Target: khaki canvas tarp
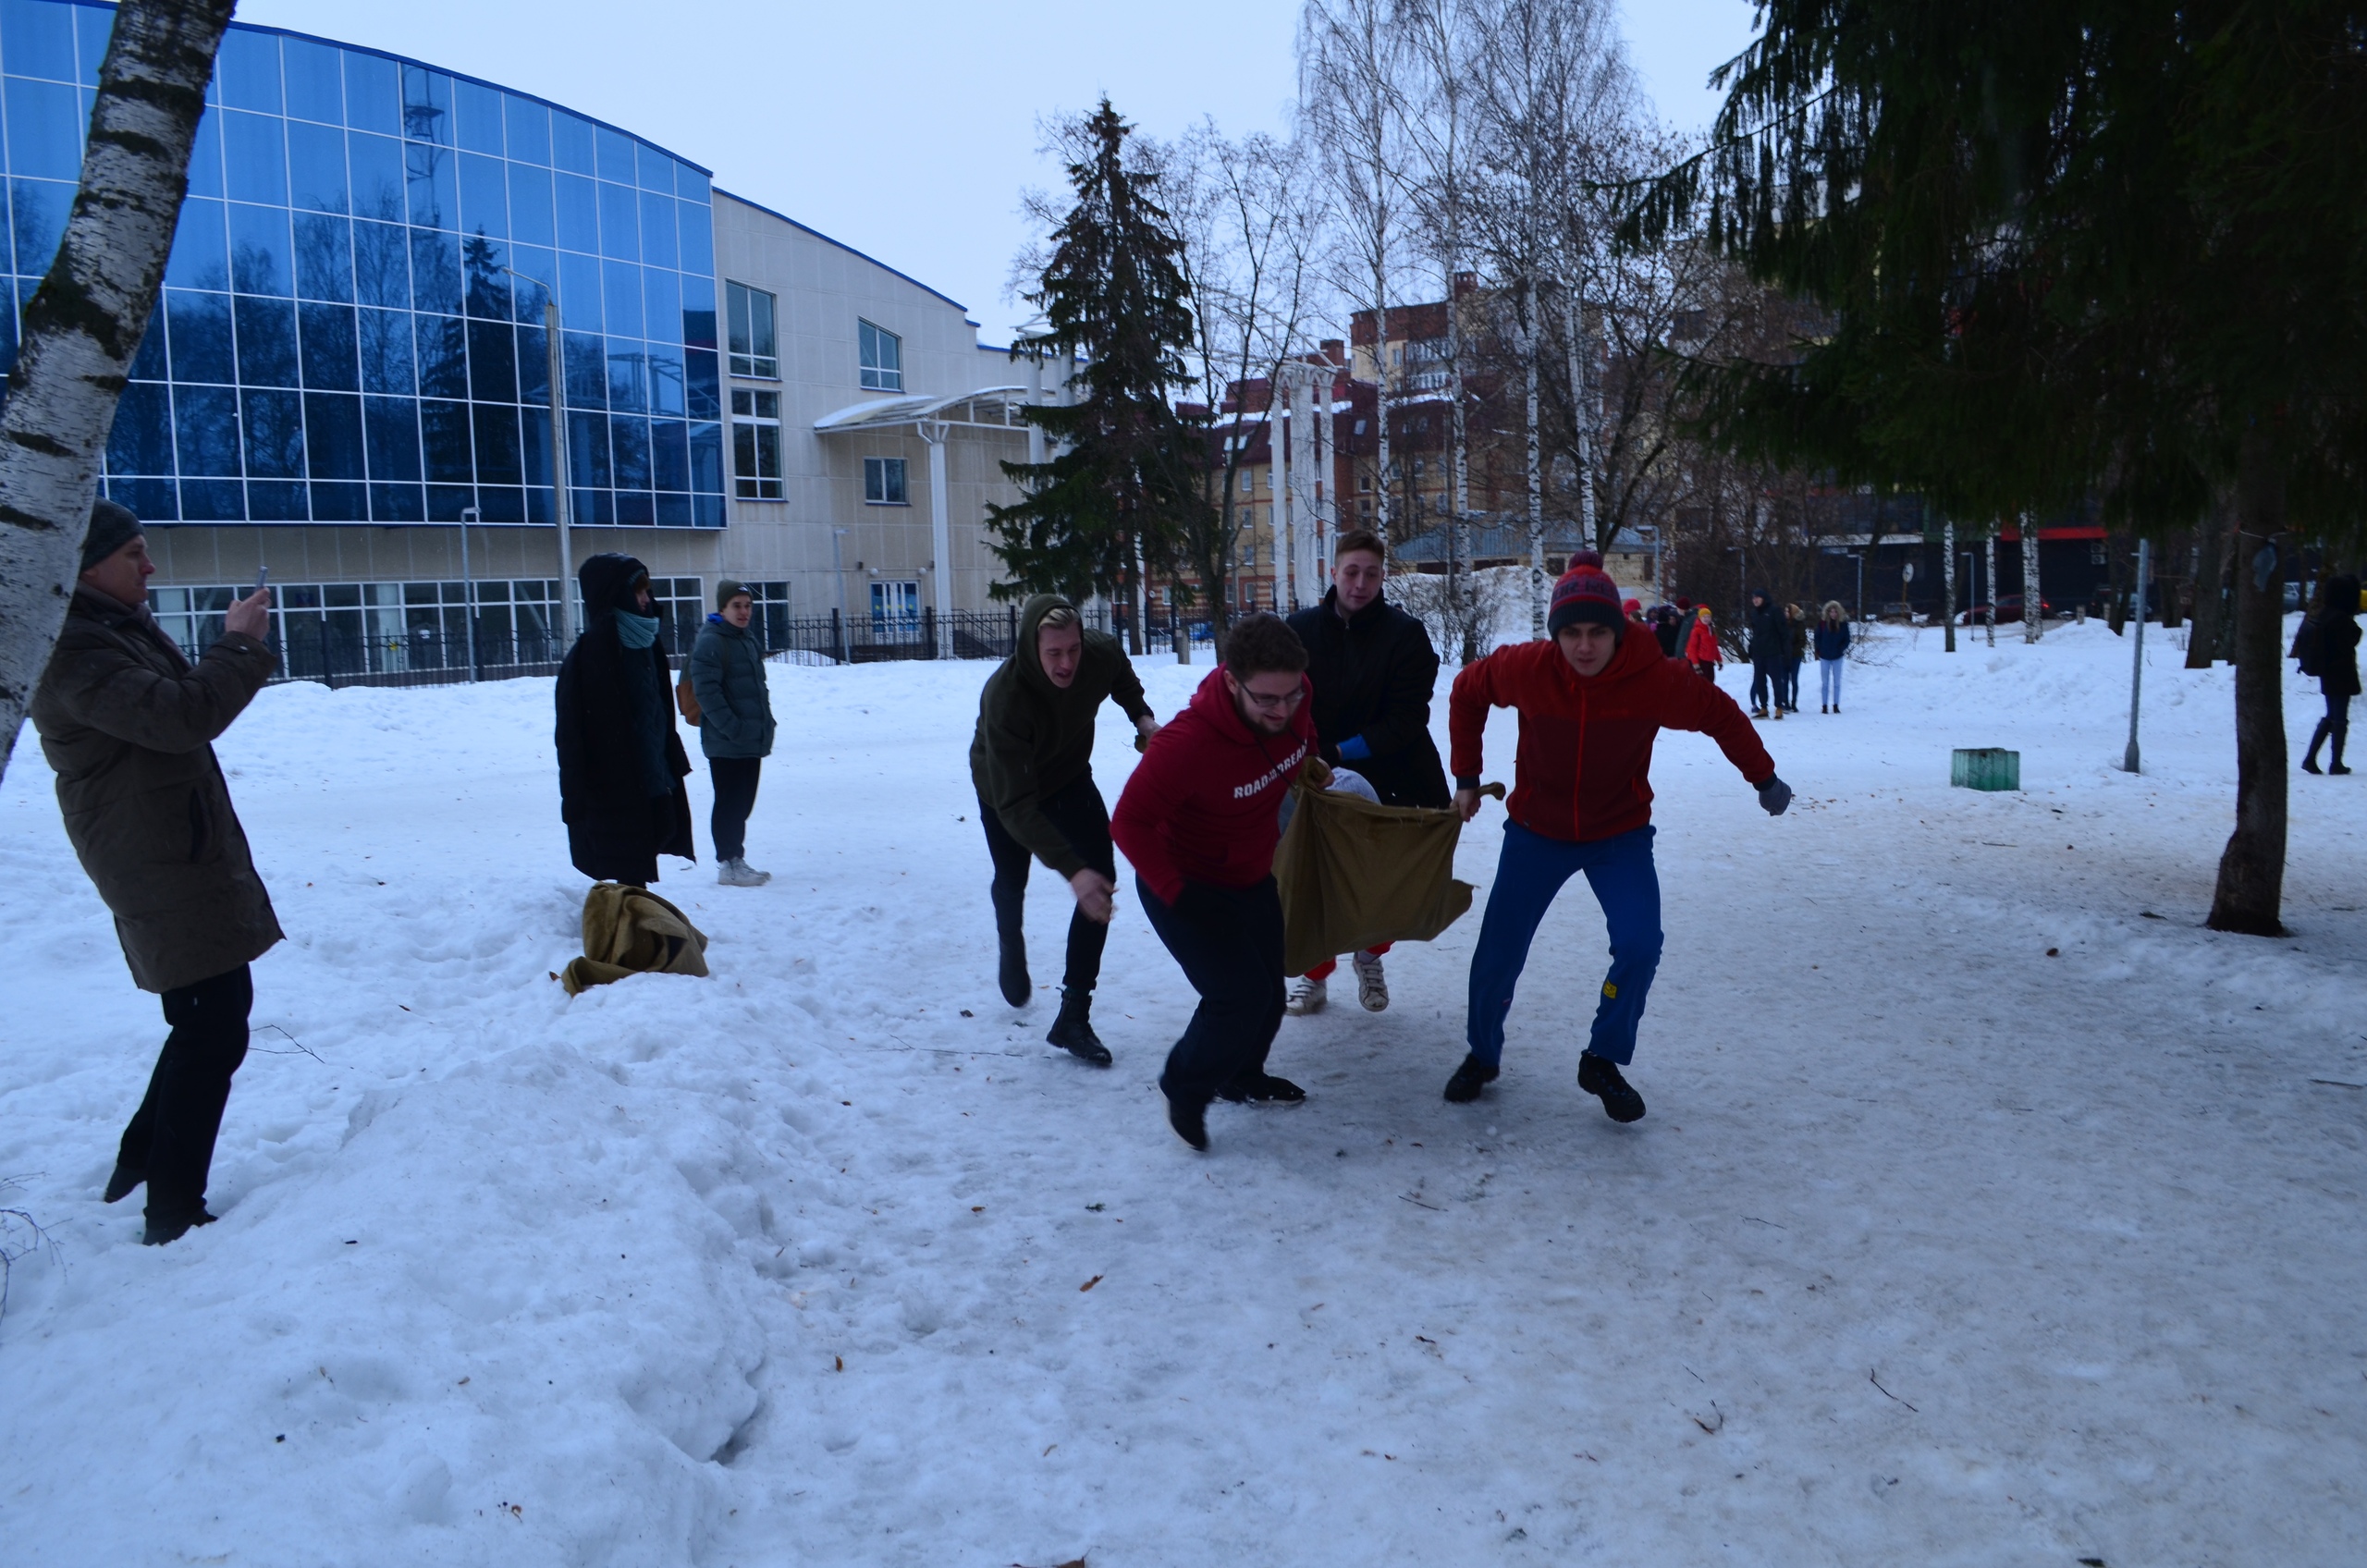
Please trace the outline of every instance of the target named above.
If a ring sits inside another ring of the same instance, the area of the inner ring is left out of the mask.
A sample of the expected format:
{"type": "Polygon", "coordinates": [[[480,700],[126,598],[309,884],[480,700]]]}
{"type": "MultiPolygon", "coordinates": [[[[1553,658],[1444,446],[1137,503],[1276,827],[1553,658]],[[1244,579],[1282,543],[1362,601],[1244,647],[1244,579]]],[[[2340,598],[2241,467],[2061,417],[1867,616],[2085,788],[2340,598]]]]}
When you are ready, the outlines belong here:
{"type": "Polygon", "coordinates": [[[705,977],[709,972],[703,957],[707,939],[672,903],[645,889],[602,881],[587,893],[582,918],[584,955],[570,962],[559,979],[571,997],[593,986],[608,984],[635,973],[669,973],[705,977]]]}
{"type": "Polygon", "coordinates": [[[1295,808],[1277,851],[1274,868],[1285,921],[1285,974],[1299,974],[1330,958],[1392,941],[1432,939],[1469,910],[1475,888],[1452,876],[1461,822],[1453,811],[1379,805],[1345,793],[1322,790],[1304,778],[1293,786],[1295,808]]]}

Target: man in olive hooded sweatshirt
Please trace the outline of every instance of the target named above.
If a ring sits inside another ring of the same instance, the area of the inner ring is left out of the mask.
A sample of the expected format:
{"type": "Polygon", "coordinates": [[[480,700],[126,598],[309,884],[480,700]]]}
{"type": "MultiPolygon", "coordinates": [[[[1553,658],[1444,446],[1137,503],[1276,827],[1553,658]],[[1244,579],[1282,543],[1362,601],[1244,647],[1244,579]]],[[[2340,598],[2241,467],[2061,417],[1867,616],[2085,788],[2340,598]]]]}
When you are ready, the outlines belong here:
{"type": "Polygon", "coordinates": [[[1089,1006],[1113,909],[1115,865],[1107,809],[1090,771],[1098,711],[1104,699],[1114,699],[1133,721],[1143,743],[1159,729],[1126,655],[1113,637],[1085,629],[1073,605],[1056,594],[1037,594],[1023,606],[1013,654],[986,680],[970,757],[994,871],[992,895],[1000,949],[1000,984],[1008,1003],[1018,1008],[1032,995],[1023,933],[1024,894],[1033,859],[1039,859],[1068,881],[1078,903],[1070,926],[1061,1009],[1047,1038],[1091,1064],[1109,1065],[1112,1057],[1089,1026],[1089,1006]]]}

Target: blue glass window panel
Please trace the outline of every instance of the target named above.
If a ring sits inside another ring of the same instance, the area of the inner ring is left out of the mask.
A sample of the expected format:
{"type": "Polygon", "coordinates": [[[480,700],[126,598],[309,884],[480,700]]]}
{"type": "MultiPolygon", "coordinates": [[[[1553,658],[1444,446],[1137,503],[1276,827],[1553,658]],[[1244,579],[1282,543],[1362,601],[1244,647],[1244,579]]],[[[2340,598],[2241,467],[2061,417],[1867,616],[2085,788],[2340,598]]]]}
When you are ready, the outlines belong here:
{"type": "Polygon", "coordinates": [[[578,332],[570,328],[563,333],[563,356],[566,382],[565,399],[570,409],[604,409],[607,405],[606,340],[595,335],[578,332]]]}
{"type": "Polygon", "coordinates": [[[347,124],[356,129],[393,136],[400,133],[400,105],[397,62],[387,57],[348,50],[344,54],[347,124]]]}
{"type": "Polygon", "coordinates": [[[647,404],[644,382],[644,346],[641,339],[610,337],[607,341],[608,407],[618,411],[646,412],[647,404]]]}
{"type": "Polygon", "coordinates": [[[234,299],[234,315],[238,342],[239,381],[248,386],[297,386],[299,361],[294,304],[286,300],[240,296],[234,299]]]}
{"type": "Polygon", "coordinates": [[[675,184],[674,161],[668,155],[646,144],[636,145],[637,183],[643,190],[666,193],[670,197],[675,184]]]}
{"type": "Polygon", "coordinates": [[[358,332],[362,385],[366,392],[409,397],[416,391],[413,371],[413,317],[407,312],[363,309],[358,312],[358,332]]]}
{"type": "Polygon", "coordinates": [[[721,411],[718,355],[712,351],[689,349],[686,352],[686,393],[687,411],[693,420],[719,419],[721,411]]]}
{"type": "Polygon", "coordinates": [[[491,485],[480,487],[477,493],[479,521],[488,523],[513,523],[525,521],[523,491],[512,486],[491,485]]]}
{"type": "Polygon", "coordinates": [[[313,521],[323,522],[363,521],[367,520],[366,487],[359,483],[335,483],[315,479],[310,485],[313,521]]]}
{"type": "Polygon", "coordinates": [[[95,85],[111,33],[113,12],[79,5],[72,7],[77,23],[79,81],[95,85]]]}
{"type": "Polygon", "coordinates": [[[106,486],[110,498],[126,507],[145,521],[173,521],[179,517],[179,508],[175,483],[168,479],[117,479],[106,486]]]}
{"type": "Polygon", "coordinates": [[[619,526],[653,526],[656,521],[653,498],[647,491],[620,489],[615,492],[616,524],[619,526]]]}
{"type": "Polygon", "coordinates": [[[600,178],[629,186],[637,184],[635,144],[632,139],[621,131],[608,126],[595,126],[595,130],[598,164],[597,172],[600,178]]]}
{"type": "Polygon", "coordinates": [[[460,196],[460,227],[466,231],[504,238],[509,233],[505,161],[473,153],[459,153],[460,196]]]}
{"type": "Polygon", "coordinates": [[[650,423],[652,472],[655,487],[661,491],[687,491],[691,488],[687,426],[680,421],[656,420],[650,423]]]}
{"type": "Polygon", "coordinates": [[[302,383],[309,389],[351,392],[360,390],[355,312],[351,306],[307,302],[300,306],[302,383]]]}
{"type": "Polygon", "coordinates": [[[344,217],[331,214],[298,212],[294,216],[297,284],[300,298],[351,303],[353,298],[352,225],[344,217]]]}
{"type": "Polygon", "coordinates": [[[511,278],[506,270],[507,253],[505,246],[474,234],[463,241],[462,251],[467,312],[468,315],[507,322],[512,310],[511,278]]]}
{"type": "Polygon", "coordinates": [[[288,127],[291,205],[300,210],[341,214],[349,212],[346,133],[335,127],[293,120],[288,127]]]}
{"type": "Polygon", "coordinates": [[[415,315],[418,384],[421,394],[429,397],[466,398],[468,390],[465,353],[466,337],[464,323],[455,317],[415,315]]]}
{"type": "Polygon", "coordinates": [[[717,349],[717,313],[715,282],[711,274],[686,274],[681,276],[682,302],[681,340],[686,348],[717,349]]]}
{"type": "Polygon", "coordinates": [[[175,420],[174,424],[178,472],[184,475],[237,477],[240,472],[237,390],[229,387],[174,386],[175,420]]]}
{"type": "Polygon", "coordinates": [[[522,483],[520,451],[520,425],[515,406],[479,403],[472,406],[477,477],[482,484],[516,484],[522,483]]]}
{"type": "Polygon", "coordinates": [[[640,269],[632,263],[609,261],[603,264],[606,325],[611,335],[640,337],[644,332],[640,269]]]}
{"type": "Polygon", "coordinates": [[[632,261],[639,258],[638,214],[636,193],[628,188],[605,181],[597,182],[601,228],[601,254],[611,259],[632,261]]]}
{"type": "Polygon", "coordinates": [[[687,494],[672,493],[661,490],[656,496],[656,525],[662,527],[690,526],[693,521],[693,497],[687,494]]]}
{"type": "MultiPolygon", "coordinates": [[[[551,481],[550,423],[547,410],[529,406],[520,409],[523,482],[527,484],[547,486],[551,481]]],[[[550,521],[544,511],[538,511],[533,521],[550,521]]]]}
{"type": "Polygon", "coordinates": [[[15,74],[46,77],[69,81],[75,79],[77,60],[72,29],[73,6],[41,0],[8,0],[0,8],[0,49],[5,51],[6,70],[15,74]]]}
{"type": "MultiPolygon", "coordinates": [[[[17,328],[18,318],[13,288],[0,287],[0,378],[4,378],[13,365],[18,346],[17,328]]],[[[29,300],[34,286],[28,280],[25,294],[29,300]]],[[[5,386],[0,386],[0,406],[5,406],[5,386]]]]}
{"type": "Polygon", "coordinates": [[[335,125],[344,124],[342,80],[342,51],[333,45],[291,36],[283,40],[283,55],[288,113],[292,117],[335,125]]]}
{"type": "Polygon", "coordinates": [[[578,524],[609,525],[615,522],[613,492],[607,489],[578,488],[570,486],[570,505],[574,520],[578,524]]]}
{"type": "Polygon", "coordinates": [[[552,160],[550,111],[546,105],[510,93],[504,98],[508,156],[514,160],[548,166],[552,160]]]}
{"type": "Polygon", "coordinates": [[[571,487],[583,486],[604,490],[609,486],[609,459],[607,417],[604,414],[569,410],[569,458],[571,487]]]}
{"type": "MultiPolygon", "coordinates": [[[[18,273],[34,278],[46,274],[59,244],[75,190],[72,185],[43,180],[10,179],[11,237],[18,273]]],[[[219,204],[210,203],[215,222],[214,267],[220,272],[219,204]]],[[[177,240],[174,256],[177,261],[181,253],[177,240]]],[[[197,245],[203,246],[202,225],[197,245]]]]}
{"type": "Polygon", "coordinates": [[[458,129],[458,145],[476,152],[499,155],[504,152],[503,95],[497,89],[462,79],[455,81],[453,93],[458,129]]]}
{"type": "Polygon", "coordinates": [[[552,177],[548,169],[514,162],[507,165],[512,237],[522,242],[555,247],[557,239],[553,203],[552,177]]]}
{"type": "Polygon", "coordinates": [[[690,440],[693,490],[719,496],[723,489],[722,439],[721,425],[716,423],[693,423],[690,427],[690,440]]]}
{"type": "Polygon", "coordinates": [[[411,306],[409,230],[390,224],[359,222],[352,226],[357,293],[360,303],[406,310],[411,306]]]}
{"type": "Polygon", "coordinates": [[[457,227],[458,206],[454,154],[448,150],[418,141],[405,144],[405,176],[409,197],[409,220],[415,226],[443,228],[457,227]]]}
{"type": "Polygon", "coordinates": [[[556,176],[558,244],[568,249],[593,254],[599,253],[598,212],[596,182],[582,177],[562,173],[556,176]]]}
{"type": "MultiPolygon", "coordinates": [[[[223,34],[215,68],[224,104],[275,115],[282,110],[279,37],[234,25],[223,34]]],[[[9,69],[18,69],[12,46],[9,69]]]]}
{"type": "Polygon", "coordinates": [[[471,521],[466,514],[476,506],[476,496],[473,488],[465,484],[432,484],[427,487],[427,521],[440,522],[460,522],[471,521]]]}
{"type": "Polygon", "coordinates": [[[423,400],[421,405],[421,427],[428,482],[466,484],[474,479],[471,450],[469,409],[467,403],[423,400]]]}
{"type": "Polygon", "coordinates": [[[723,497],[719,493],[710,494],[698,494],[693,496],[693,525],[700,528],[721,528],[726,526],[723,497]]]}
{"type": "Polygon", "coordinates": [[[355,215],[399,224],[406,220],[406,176],[402,144],[392,138],[356,132],[348,138],[351,177],[351,209],[355,215]]]}
{"type": "Polygon", "coordinates": [[[647,370],[649,406],[652,412],[680,417],[688,413],[688,407],[683,350],[675,346],[653,341],[647,345],[647,370]]]}
{"type": "Polygon", "coordinates": [[[679,199],[703,205],[710,204],[710,176],[690,165],[678,163],[676,166],[675,193],[679,199]]]}
{"type": "Polygon", "coordinates": [[[227,294],[192,292],[176,288],[166,290],[166,323],[171,361],[177,381],[229,384],[237,380],[230,300],[227,294]]]}
{"type": "Polygon", "coordinates": [[[160,296],[141,338],[141,348],[129,373],[133,380],[163,381],[168,378],[167,335],[165,320],[164,302],[160,296]]]}
{"type": "Polygon", "coordinates": [[[359,481],[365,477],[361,398],[351,396],[307,392],[303,400],[307,465],[311,478],[359,481]]]}
{"type": "Polygon", "coordinates": [[[291,293],[293,272],[288,212],[283,207],[268,207],[232,202],[228,205],[233,287],[239,293],[288,296],[291,293]]]}
{"type": "Polygon", "coordinates": [[[644,268],[642,278],[646,335],[650,337],[669,343],[673,342],[675,330],[681,320],[681,279],[679,275],[668,269],[644,268]]]}
{"type": "Polygon", "coordinates": [[[539,325],[521,325],[516,328],[516,360],[519,402],[547,405],[549,368],[546,332],[539,325]]]}
{"type": "Polygon", "coordinates": [[[461,286],[458,241],[454,235],[416,227],[411,231],[413,303],[416,309],[458,315],[461,309],[461,286]]]}
{"type": "Polygon", "coordinates": [[[302,403],[300,393],[256,389],[250,387],[242,392],[246,472],[249,478],[292,479],[304,477],[302,403]]]}
{"type": "Polygon", "coordinates": [[[711,207],[687,202],[677,202],[677,232],[680,244],[680,267],[686,273],[712,277],[716,271],[713,251],[713,219],[711,207]]]}
{"type": "Polygon", "coordinates": [[[143,382],[128,385],[119,399],[106,450],[106,465],[110,473],[167,475],[174,473],[173,438],[169,388],[161,383],[143,382]]]}
{"type": "Polygon", "coordinates": [[[305,521],[309,516],[307,486],[300,482],[251,482],[247,485],[249,520],[258,521],[305,521]]]}
{"type": "Polygon", "coordinates": [[[595,332],[604,329],[601,263],[592,257],[570,251],[558,253],[559,300],[564,327],[570,332],[595,332]]]}
{"type": "Polygon", "coordinates": [[[566,111],[554,110],[551,115],[554,167],[591,177],[596,172],[594,127],[588,122],[566,111]]]}
{"type": "Polygon", "coordinates": [[[557,251],[533,246],[512,245],[509,266],[530,283],[512,277],[515,320],[540,325],[544,319],[545,301],[556,299],[558,263],[557,251]]]}
{"type": "Polygon", "coordinates": [[[371,520],[375,522],[415,522],[424,521],[424,502],[423,489],[417,484],[406,484],[373,483],[369,487],[371,520]]]}
{"type": "MultiPolygon", "coordinates": [[[[243,486],[235,478],[216,480],[193,480],[184,477],[180,484],[181,518],[185,521],[244,521],[247,515],[243,486]]],[[[232,448],[235,457],[235,425],[234,422],[232,448]]]]}
{"type": "Polygon", "coordinates": [[[374,397],[363,398],[370,477],[374,481],[417,483],[423,478],[419,436],[418,404],[410,398],[374,397]]]}
{"type": "Polygon", "coordinates": [[[192,141],[187,192],[190,196],[221,198],[225,192],[220,141],[220,111],[209,106],[202,114],[192,141]]]}
{"type": "Polygon", "coordinates": [[[33,81],[13,77],[5,81],[6,116],[10,171],[16,175],[70,180],[79,179],[81,153],[81,136],[85,122],[80,92],[69,84],[33,81]]]}
{"type": "Polygon", "coordinates": [[[651,485],[649,428],[647,420],[628,415],[611,415],[610,423],[614,457],[614,483],[619,489],[648,489],[651,485]]]}
{"type": "Polygon", "coordinates": [[[671,197],[644,191],[640,198],[643,259],[651,265],[671,269],[678,264],[677,230],[674,210],[676,205],[671,197]]]}
{"type": "Polygon", "coordinates": [[[505,321],[472,320],[467,324],[471,395],[478,402],[515,403],[518,399],[515,329],[505,321]]]}
{"type": "Polygon", "coordinates": [[[451,145],[451,80],[446,75],[407,63],[402,67],[403,133],[408,140],[448,146],[451,145]]]}
{"type": "Polygon", "coordinates": [[[286,205],[288,193],[284,121],[276,116],[232,110],[223,114],[228,192],[233,200],[286,205]]]}

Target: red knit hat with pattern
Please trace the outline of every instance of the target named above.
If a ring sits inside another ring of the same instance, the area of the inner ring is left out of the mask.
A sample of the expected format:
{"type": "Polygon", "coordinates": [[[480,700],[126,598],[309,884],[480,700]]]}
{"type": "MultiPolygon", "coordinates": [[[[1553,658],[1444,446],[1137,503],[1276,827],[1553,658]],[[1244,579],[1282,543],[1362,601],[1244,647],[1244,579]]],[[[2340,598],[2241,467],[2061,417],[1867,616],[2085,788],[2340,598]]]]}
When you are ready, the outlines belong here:
{"type": "Polygon", "coordinates": [[[1583,622],[1598,624],[1618,631],[1625,621],[1618,588],[1610,576],[1595,565],[1574,566],[1555,583],[1547,621],[1548,635],[1556,635],[1564,626],[1583,622]]]}

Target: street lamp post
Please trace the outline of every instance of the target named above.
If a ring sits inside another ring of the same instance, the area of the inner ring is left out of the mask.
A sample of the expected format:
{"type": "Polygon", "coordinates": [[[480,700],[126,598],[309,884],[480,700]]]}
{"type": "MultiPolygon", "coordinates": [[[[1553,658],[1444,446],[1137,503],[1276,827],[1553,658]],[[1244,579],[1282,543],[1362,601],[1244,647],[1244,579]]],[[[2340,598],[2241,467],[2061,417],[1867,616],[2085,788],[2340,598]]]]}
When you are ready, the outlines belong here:
{"type": "Polygon", "coordinates": [[[2134,633],[2129,733],[2122,768],[2133,774],[2140,772],[2139,725],[2141,694],[2142,648],[2145,623],[2147,578],[2150,570],[2150,541],[2140,537],[2134,598],[2134,633]]]}
{"type": "Polygon", "coordinates": [[[469,663],[469,682],[477,681],[479,662],[476,637],[476,608],[469,550],[469,529],[481,519],[479,508],[472,506],[461,509],[460,533],[465,643],[469,663]]]}

